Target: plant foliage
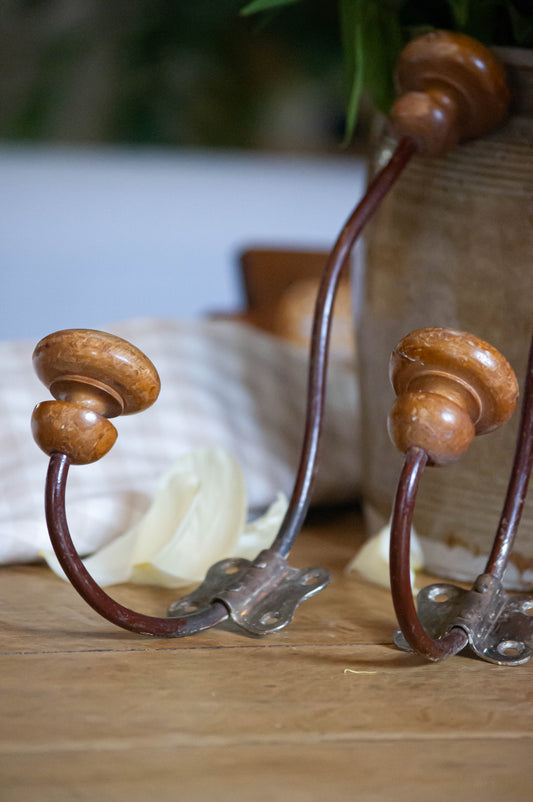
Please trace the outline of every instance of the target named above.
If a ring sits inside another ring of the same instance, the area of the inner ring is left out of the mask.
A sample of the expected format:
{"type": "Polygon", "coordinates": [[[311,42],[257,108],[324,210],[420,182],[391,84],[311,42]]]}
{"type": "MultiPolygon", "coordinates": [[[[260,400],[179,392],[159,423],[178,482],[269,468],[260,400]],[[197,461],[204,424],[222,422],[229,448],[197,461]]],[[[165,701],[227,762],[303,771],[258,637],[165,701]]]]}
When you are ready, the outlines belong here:
{"type": "MultiPolygon", "coordinates": [[[[424,0],[338,0],[340,29],[348,87],[348,96],[346,108],[346,138],[350,140],[354,131],[362,92],[367,91],[376,107],[385,112],[389,110],[394,98],[393,83],[394,66],[403,46],[414,33],[439,27],[466,33],[486,44],[516,45],[526,47],[533,45],[533,10],[531,0],[438,0],[429,4],[424,0]]],[[[305,0],[253,0],[242,7],[241,14],[250,15],[259,12],[275,12],[284,7],[298,3],[305,6],[305,0]]]]}

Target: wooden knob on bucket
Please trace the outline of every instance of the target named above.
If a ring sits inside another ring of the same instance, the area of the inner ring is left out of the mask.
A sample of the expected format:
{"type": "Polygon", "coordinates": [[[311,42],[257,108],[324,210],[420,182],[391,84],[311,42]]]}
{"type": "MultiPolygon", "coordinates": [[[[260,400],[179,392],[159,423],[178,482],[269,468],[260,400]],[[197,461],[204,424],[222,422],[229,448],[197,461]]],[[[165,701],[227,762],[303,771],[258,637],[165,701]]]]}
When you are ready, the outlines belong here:
{"type": "Polygon", "coordinates": [[[430,155],[442,155],[460,141],[484,135],[500,125],[506,117],[510,96],[505,81],[505,71],[492,52],[476,40],[463,34],[440,31],[435,31],[415,39],[407,45],[400,57],[395,74],[396,87],[399,97],[392,109],[390,117],[396,133],[400,136],[407,136],[415,141],[420,152],[430,155]]]}
{"type": "Polygon", "coordinates": [[[427,328],[415,331],[403,338],[393,351],[390,364],[390,376],[397,398],[388,420],[389,435],[400,451],[406,452],[412,447],[423,448],[434,465],[444,465],[455,461],[466,451],[475,435],[489,432],[504,424],[513,413],[518,395],[518,384],[514,372],[505,358],[488,343],[470,334],[447,328],[427,328]]]}
{"type": "Polygon", "coordinates": [[[57,332],[46,337],[37,344],[33,356],[33,363],[37,374],[56,400],[37,404],[32,417],[32,429],[35,440],[45,453],[65,453],[74,464],[86,464],[100,459],[114,444],[118,433],[107,418],[143,411],[156,401],[160,388],[160,381],[155,367],[141,351],[122,338],[103,332],[85,329],[74,329],[57,332]]]}

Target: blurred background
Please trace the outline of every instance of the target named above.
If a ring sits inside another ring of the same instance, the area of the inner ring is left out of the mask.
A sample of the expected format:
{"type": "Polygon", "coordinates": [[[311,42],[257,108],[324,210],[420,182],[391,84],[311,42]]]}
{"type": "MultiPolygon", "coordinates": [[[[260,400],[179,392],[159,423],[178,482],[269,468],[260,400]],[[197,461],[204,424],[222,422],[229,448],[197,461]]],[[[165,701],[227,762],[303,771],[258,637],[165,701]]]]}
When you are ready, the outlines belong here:
{"type": "Polygon", "coordinates": [[[327,249],[362,189],[365,167],[360,155],[367,119],[364,106],[354,144],[342,147],[345,97],[337,4],[315,0],[266,15],[238,16],[245,0],[3,0],[0,4],[0,138],[2,307],[0,338],[34,337],[65,326],[102,326],[108,321],[147,315],[181,317],[239,308],[242,300],[237,268],[238,254],[249,246],[327,249]]]}
{"type": "Polygon", "coordinates": [[[3,138],[74,143],[118,143],[205,147],[289,149],[335,149],[342,138],[344,97],[337,4],[317,0],[256,16],[238,16],[245,0],[25,0],[4,0],[0,5],[0,46],[4,59],[0,80],[2,111],[0,132],[3,138]]]}

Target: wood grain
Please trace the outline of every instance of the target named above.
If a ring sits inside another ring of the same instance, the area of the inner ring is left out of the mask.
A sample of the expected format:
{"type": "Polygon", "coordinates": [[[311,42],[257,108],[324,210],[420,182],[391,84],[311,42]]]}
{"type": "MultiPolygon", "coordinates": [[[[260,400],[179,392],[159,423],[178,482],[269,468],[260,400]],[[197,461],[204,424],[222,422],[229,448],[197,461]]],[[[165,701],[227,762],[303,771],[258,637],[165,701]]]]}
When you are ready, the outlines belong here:
{"type": "Polygon", "coordinates": [[[6,799],[10,802],[33,802],[37,799],[57,802],[123,800],[134,802],[138,800],[200,800],[204,802],[234,802],[240,800],[259,802],[323,802],[345,802],[352,799],[367,802],[425,802],[429,799],[441,802],[452,799],[474,802],[529,801],[533,774],[531,766],[531,742],[527,740],[479,740],[457,738],[444,740],[393,740],[283,744],[247,743],[229,748],[212,746],[182,748],[110,749],[87,752],[81,757],[72,751],[0,757],[0,772],[8,788],[6,799]],[[56,769],[60,763],[63,772],[60,780],[56,769]]]}
{"type": "MultiPolygon", "coordinates": [[[[7,567],[0,574],[2,725],[0,732],[1,800],[199,800],[336,800],[353,799],[417,802],[424,799],[528,800],[533,774],[530,757],[532,744],[531,665],[508,669],[459,656],[436,666],[392,648],[393,616],[388,592],[342,575],[363,529],[357,513],[350,511],[314,523],[299,537],[292,562],[298,565],[324,564],[333,571],[331,586],[303,605],[286,631],[263,639],[247,638],[233,631],[217,630],[184,640],[152,640],[116,630],[87,609],[69,587],[41,566],[7,567]]],[[[115,590],[122,600],[159,614],[176,594],[165,590],[124,585],[115,590]]]]}
{"type": "Polygon", "coordinates": [[[433,155],[442,155],[454,147],[458,142],[486,135],[502,124],[507,114],[510,96],[503,67],[492,52],[475,39],[460,33],[445,31],[433,31],[412,40],[402,51],[395,72],[396,89],[400,96],[392,108],[390,116],[397,136],[408,136],[415,141],[421,153],[433,155]]]}

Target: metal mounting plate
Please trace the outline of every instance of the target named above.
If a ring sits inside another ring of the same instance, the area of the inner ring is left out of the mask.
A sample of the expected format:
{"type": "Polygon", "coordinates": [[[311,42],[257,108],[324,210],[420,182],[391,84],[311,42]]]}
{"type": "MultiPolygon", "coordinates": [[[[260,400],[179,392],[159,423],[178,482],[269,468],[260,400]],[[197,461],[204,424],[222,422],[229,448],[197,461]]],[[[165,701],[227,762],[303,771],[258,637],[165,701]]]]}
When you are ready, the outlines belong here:
{"type": "MultiPolygon", "coordinates": [[[[533,653],[533,596],[525,594],[510,594],[505,591],[500,581],[490,574],[481,574],[470,591],[449,584],[439,583],[422,588],[417,597],[419,619],[426,630],[434,638],[444,637],[453,627],[461,627],[468,634],[470,648],[481,659],[501,665],[519,665],[528,661],[533,653]]],[[[403,649],[411,650],[400,631],[394,637],[395,644],[403,649]]]]}
{"type": "Polygon", "coordinates": [[[293,568],[276,551],[264,550],[252,561],[240,558],[231,558],[218,562],[210,568],[203,582],[196,590],[171,604],[167,612],[169,617],[179,617],[206,606],[214,601],[220,601],[226,606],[234,623],[249,633],[257,635],[264,635],[284,628],[292,619],[296,608],[305,600],[318,592],[328,584],[331,577],[328,570],[318,567],[299,569],[293,568]]]}

